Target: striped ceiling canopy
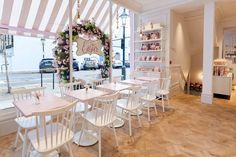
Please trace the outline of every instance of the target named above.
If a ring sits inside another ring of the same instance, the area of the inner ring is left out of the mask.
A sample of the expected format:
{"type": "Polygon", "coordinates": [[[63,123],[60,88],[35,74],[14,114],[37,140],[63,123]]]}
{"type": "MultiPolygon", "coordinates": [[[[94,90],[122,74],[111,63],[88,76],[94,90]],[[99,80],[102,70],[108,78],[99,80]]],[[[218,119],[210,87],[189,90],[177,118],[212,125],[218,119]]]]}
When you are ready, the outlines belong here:
{"type": "MultiPolygon", "coordinates": [[[[18,35],[30,36],[44,38],[53,38],[67,26],[69,22],[68,14],[69,6],[69,0],[0,0],[0,33],[18,35]]],[[[80,20],[94,20],[99,28],[103,31],[107,33],[109,29],[109,0],[79,0],[80,4],[80,20]]],[[[117,13],[121,10],[119,6],[113,3],[112,10],[113,23],[116,24],[116,19],[117,13]]],[[[72,13],[74,21],[76,21],[77,15],[77,10],[78,0],[73,0],[73,6],[72,13]]]]}

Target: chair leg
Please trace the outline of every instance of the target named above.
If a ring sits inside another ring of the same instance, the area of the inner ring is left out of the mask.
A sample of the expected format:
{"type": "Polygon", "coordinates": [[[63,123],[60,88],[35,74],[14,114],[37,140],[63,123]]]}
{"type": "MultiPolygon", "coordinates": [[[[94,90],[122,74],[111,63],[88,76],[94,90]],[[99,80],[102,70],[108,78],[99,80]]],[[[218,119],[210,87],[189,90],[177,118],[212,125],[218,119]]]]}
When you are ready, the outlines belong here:
{"type": "Polygon", "coordinates": [[[19,136],[21,129],[22,128],[18,127],[16,135],[15,143],[14,144],[14,148],[17,148],[17,144],[18,142],[19,136]]]}
{"type": "Polygon", "coordinates": [[[140,128],[142,126],[140,117],[138,113],[138,108],[136,111],[139,124],[140,128]]]}
{"type": "Polygon", "coordinates": [[[131,116],[130,111],[128,117],[129,115],[129,135],[132,136],[132,131],[131,120],[131,116]]]}
{"type": "Polygon", "coordinates": [[[116,131],[113,123],[112,122],[112,126],[115,138],[117,148],[119,146],[118,143],[116,131]]]}
{"type": "Polygon", "coordinates": [[[31,144],[30,142],[27,149],[27,153],[26,156],[29,157],[30,157],[31,151],[31,144]]]}
{"type": "Polygon", "coordinates": [[[157,112],[157,108],[155,102],[153,102],[154,106],[154,108],[156,115],[158,115],[157,112]]]}
{"type": "Polygon", "coordinates": [[[162,104],[163,112],[165,112],[164,103],[164,96],[163,95],[161,96],[162,100],[162,104]]]}
{"type": "Polygon", "coordinates": [[[73,157],[73,153],[71,147],[71,143],[69,142],[67,143],[69,152],[70,157],[73,157]]]}
{"type": "Polygon", "coordinates": [[[169,106],[169,95],[167,93],[166,97],[167,101],[167,105],[169,106]]]}
{"type": "Polygon", "coordinates": [[[99,157],[101,157],[101,129],[99,129],[98,141],[99,153],[99,157]]]}
{"type": "Polygon", "coordinates": [[[75,115],[74,119],[73,126],[72,130],[75,132],[77,132],[75,130],[77,122],[79,121],[77,121],[78,119],[78,115],[75,115]]]}
{"type": "Polygon", "coordinates": [[[148,104],[147,108],[148,112],[148,121],[150,121],[150,106],[148,104]]]}
{"type": "Polygon", "coordinates": [[[26,153],[27,141],[27,137],[28,129],[25,129],[24,137],[23,142],[22,155],[22,157],[25,157],[26,153]]]}

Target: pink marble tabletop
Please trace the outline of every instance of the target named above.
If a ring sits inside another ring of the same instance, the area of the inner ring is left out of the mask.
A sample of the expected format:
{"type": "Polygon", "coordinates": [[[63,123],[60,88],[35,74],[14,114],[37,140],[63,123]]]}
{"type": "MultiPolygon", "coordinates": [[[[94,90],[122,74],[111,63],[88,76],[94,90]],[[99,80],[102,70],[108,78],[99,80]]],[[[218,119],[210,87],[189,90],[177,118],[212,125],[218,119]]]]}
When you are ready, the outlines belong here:
{"type": "Polygon", "coordinates": [[[75,98],[82,102],[85,102],[101,96],[103,96],[109,93],[102,91],[89,88],[87,92],[86,89],[85,89],[70,91],[67,92],[67,95],[75,98]]]}
{"type": "Polygon", "coordinates": [[[38,104],[34,103],[37,101],[34,98],[30,99],[15,101],[14,100],[13,104],[24,116],[29,117],[27,116],[32,116],[34,112],[46,111],[65,106],[69,104],[69,102],[57,96],[53,95],[48,95],[46,96],[41,96],[38,104]]]}
{"type": "Polygon", "coordinates": [[[110,83],[106,84],[103,84],[96,87],[99,89],[110,91],[116,92],[119,91],[131,88],[131,86],[119,83],[110,83]]]}

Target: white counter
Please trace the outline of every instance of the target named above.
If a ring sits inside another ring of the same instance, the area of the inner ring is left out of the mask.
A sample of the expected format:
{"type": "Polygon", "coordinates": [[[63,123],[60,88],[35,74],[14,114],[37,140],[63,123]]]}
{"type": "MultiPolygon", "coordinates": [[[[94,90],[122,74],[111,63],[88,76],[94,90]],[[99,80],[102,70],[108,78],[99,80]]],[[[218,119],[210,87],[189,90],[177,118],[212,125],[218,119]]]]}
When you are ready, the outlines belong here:
{"type": "Polygon", "coordinates": [[[229,76],[213,76],[213,93],[215,94],[219,94],[229,96],[231,95],[232,87],[232,75],[227,75],[229,76]]]}

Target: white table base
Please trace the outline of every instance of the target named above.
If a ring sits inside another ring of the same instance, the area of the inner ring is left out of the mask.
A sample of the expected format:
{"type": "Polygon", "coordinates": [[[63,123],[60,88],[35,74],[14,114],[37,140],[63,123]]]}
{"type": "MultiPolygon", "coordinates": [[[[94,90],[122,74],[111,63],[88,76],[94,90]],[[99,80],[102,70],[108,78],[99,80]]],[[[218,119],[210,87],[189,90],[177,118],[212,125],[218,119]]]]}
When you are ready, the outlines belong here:
{"type": "Polygon", "coordinates": [[[134,116],[138,116],[136,115],[139,114],[137,115],[142,115],[143,113],[141,109],[138,109],[138,113],[136,113],[138,114],[133,113],[130,115],[134,116]]]}
{"type": "Polygon", "coordinates": [[[74,136],[73,142],[77,144],[78,145],[83,146],[87,147],[85,146],[90,146],[96,144],[98,140],[97,139],[98,136],[96,132],[92,130],[84,130],[81,138],[80,143],[79,140],[80,136],[82,132],[82,131],[77,132],[74,136]]]}
{"type": "Polygon", "coordinates": [[[117,118],[113,124],[115,128],[119,128],[123,126],[124,124],[124,120],[120,119],[122,118],[117,118]]]}
{"type": "MultiPolygon", "coordinates": [[[[30,153],[30,157],[43,157],[45,156],[36,151],[33,151],[30,153]]],[[[46,156],[48,157],[59,157],[59,153],[56,151],[55,151],[51,152],[51,153],[46,156]]]]}

